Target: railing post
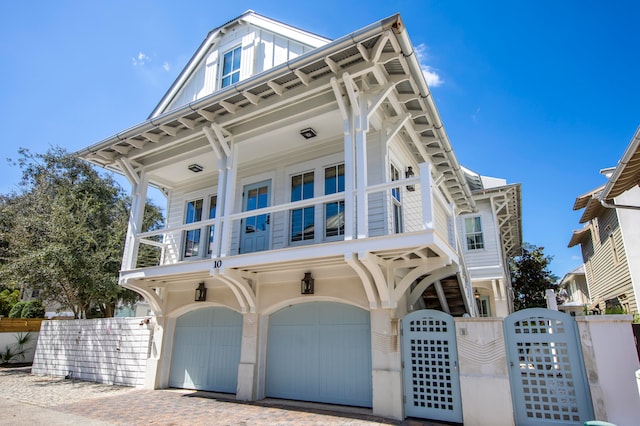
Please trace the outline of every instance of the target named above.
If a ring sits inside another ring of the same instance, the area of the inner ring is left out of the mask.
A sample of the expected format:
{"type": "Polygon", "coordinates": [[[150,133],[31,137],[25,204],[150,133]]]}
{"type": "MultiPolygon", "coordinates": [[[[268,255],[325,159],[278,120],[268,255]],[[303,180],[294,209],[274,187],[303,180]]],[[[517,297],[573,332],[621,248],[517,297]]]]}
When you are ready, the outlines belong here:
{"type": "Polygon", "coordinates": [[[434,201],[433,192],[438,189],[433,187],[433,181],[431,171],[432,171],[432,167],[431,163],[419,163],[421,189],[422,211],[423,230],[434,230],[434,210],[433,201],[434,201]]]}

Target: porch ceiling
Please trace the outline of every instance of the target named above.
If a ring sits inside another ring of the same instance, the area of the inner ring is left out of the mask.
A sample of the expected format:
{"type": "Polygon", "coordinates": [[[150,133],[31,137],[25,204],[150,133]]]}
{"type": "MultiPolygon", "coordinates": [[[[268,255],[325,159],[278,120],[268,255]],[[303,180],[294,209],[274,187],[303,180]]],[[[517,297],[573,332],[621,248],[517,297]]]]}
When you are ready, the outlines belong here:
{"type": "MultiPolygon", "coordinates": [[[[194,177],[185,171],[185,165],[194,160],[215,164],[211,155],[198,151],[207,145],[202,129],[214,123],[232,137],[233,143],[241,143],[246,140],[272,126],[283,125],[281,130],[272,129],[271,135],[284,137],[286,132],[298,132],[299,121],[295,124],[278,121],[287,115],[284,110],[293,108],[309,113],[306,118],[324,131],[323,127],[327,122],[313,122],[312,116],[327,106],[337,110],[337,103],[331,89],[331,79],[335,77],[340,81],[346,72],[352,77],[361,90],[391,84],[394,88],[381,110],[393,117],[401,117],[408,114],[410,118],[399,133],[418,162],[431,161],[459,209],[470,211],[475,206],[465,179],[453,152],[400,17],[396,15],[364,29],[309,52],[285,64],[264,72],[184,106],[146,121],[76,153],[80,157],[95,164],[125,175],[131,172],[124,163],[129,163],[135,172],[155,167],[154,158],[167,162],[177,147],[193,149],[192,160],[185,156],[163,165],[149,174],[150,183],[163,189],[194,177]],[[173,176],[170,181],[165,176],[173,176]]],[[[328,134],[334,133],[336,129],[327,129],[328,134]]],[[[342,126],[341,120],[335,120],[336,125],[342,126]]]]}

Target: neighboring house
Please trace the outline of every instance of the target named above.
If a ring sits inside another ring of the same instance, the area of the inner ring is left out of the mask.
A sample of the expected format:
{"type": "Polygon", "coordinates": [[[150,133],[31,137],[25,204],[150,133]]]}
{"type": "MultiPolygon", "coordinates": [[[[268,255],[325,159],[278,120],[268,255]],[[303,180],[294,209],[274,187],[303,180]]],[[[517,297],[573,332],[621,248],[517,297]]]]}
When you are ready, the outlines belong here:
{"type": "Polygon", "coordinates": [[[238,400],[253,400],[271,397],[370,407],[379,415],[402,418],[402,365],[398,322],[409,313],[423,307],[440,310],[455,316],[478,315],[470,276],[484,295],[492,295],[490,310],[501,316],[509,312],[507,258],[520,246],[520,187],[499,181],[472,189],[454,154],[400,15],[395,15],[332,41],[248,11],[209,34],[147,121],[76,153],[82,158],[126,176],[132,185],[132,209],[119,283],[145,296],[157,324],[147,369],[147,385],[154,388],[177,387],[235,393],[238,400]],[[149,184],[167,195],[167,229],[139,233],[149,184]],[[487,259],[470,262],[476,267],[487,266],[487,272],[465,269],[463,256],[477,249],[488,255],[487,259]],[[160,261],[150,266],[137,258],[141,245],[156,248],[160,261]],[[464,233],[462,213],[474,217],[481,215],[480,227],[464,233]],[[462,249],[462,238],[474,239],[476,247],[462,249]],[[488,246],[480,250],[480,231],[488,246]]]}
{"type": "Polygon", "coordinates": [[[513,312],[513,295],[509,265],[509,259],[520,254],[522,239],[521,210],[521,184],[507,184],[505,180],[480,175],[463,167],[476,207],[476,212],[461,214],[458,218],[458,228],[462,234],[462,256],[470,275],[479,316],[486,317],[505,317],[513,312]]]}
{"type": "Polygon", "coordinates": [[[591,302],[590,300],[584,267],[582,264],[581,266],[566,274],[562,279],[558,287],[558,293],[557,297],[559,310],[570,314],[573,316],[585,315],[585,307],[588,308],[591,302]]]}
{"type": "Polygon", "coordinates": [[[638,185],[640,181],[640,127],[635,134],[617,166],[613,169],[605,169],[601,171],[608,179],[606,184],[577,198],[573,210],[585,209],[579,223],[585,223],[583,228],[573,232],[569,247],[580,244],[584,263],[588,287],[593,306],[603,312],[607,308],[622,308],[631,315],[638,312],[638,298],[640,294],[640,214],[640,189],[638,185]]]}
{"type": "Polygon", "coordinates": [[[42,302],[45,308],[45,318],[53,319],[68,318],[74,318],[73,312],[66,310],[64,310],[60,304],[56,302],[52,302],[44,300],[40,297],[40,291],[36,289],[26,288],[22,288],[20,300],[26,302],[34,300],[38,300],[42,302]]]}

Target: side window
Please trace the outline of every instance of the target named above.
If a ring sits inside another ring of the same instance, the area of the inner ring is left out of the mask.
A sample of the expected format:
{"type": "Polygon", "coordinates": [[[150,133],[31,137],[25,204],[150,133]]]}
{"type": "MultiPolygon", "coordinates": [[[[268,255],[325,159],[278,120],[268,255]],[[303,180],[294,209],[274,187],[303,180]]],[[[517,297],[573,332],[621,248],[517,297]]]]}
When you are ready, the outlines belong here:
{"type": "MultiPolygon", "coordinates": [[[[183,258],[196,257],[200,255],[200,239],[201,229],[194,229],[185,231],[183,254],[183,258]]],[[[204,199],[198,199],[190,201],[186,202],[185,224],[188,224],[198,222],[202,220],[203,205],[204,199]]]]}
{"type": "MultiPolygon", "coordinates": [[[[314,221],[315,209],[312,205],[304,208],[291,210],[290,215],[290,238],[291,242],[305,241],[314,239],[314,221]]],[[[314,172],[307,172],[291,176],[291,202],[299,201],[314,198],[314,172]]]]}
{"type": "MultiPolygon", "coordinates": [[[[344,200],[325,204],[325,237],[332,237],[344,235],[344,200]]],[[[334,166],[326,167],[324,171],[324,179],[325,195],[344,192],[344,164],[340,164],[334,166]]]]}
{"type": "Polygon", "coordinates": [[[223,56],[222,66],[221,85],[221,89],[228,86],[239,81],[240,72],[241,54],[241,47],[237,47],[227,52],[223,56]]]}
{"type": "MultiPolygon", "coordinates": [[[[209,209],[209,214],[208,219],[214,219],[216,214],[217,200],[217,195],[210,196],[209,209]]],[[[213,253],[214,249],[213,245],[214,237],[214,225],[209,225],[208,230],[209,240],[207,250],[207,254],[213,253]]]]}
{"type": "MultiPolygon", "coordinates": [[[[401,187],[393,187],[391,191],[393,206],[393,233],[403,233],[403,217],[402,210],[401,191],[401,187]]],[[[392,163],[390,173],[391,171],[391,181],[396,181],[401,179],[400,172],[392,163]]]]}
{"type": "Polygon", "coordinates": [[[484,248],[484,243],[482,230],[480,216],[469,218],[464,218],[465,228],[466,244],[468,250],[475,250],[484,248]]]}

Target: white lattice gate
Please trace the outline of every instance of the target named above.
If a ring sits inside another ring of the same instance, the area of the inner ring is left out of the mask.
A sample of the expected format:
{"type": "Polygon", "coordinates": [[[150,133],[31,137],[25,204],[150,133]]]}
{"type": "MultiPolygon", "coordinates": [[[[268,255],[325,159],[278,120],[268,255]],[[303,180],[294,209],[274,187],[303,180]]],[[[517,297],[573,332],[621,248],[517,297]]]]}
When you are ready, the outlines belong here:
{"type": "Polygon", "coordinates": [[[462,423],[462,414],[457,349],[454,320],[451,316],[443,312],[432,310],[421,310],[410,313],[402,319],[403,365],[405,408],[405,416],[462,423]]]}
{"type": "Polygon", "coordinates": [[[505,318],[504,324],[507,349],[510,366],[510,379],[517,425],[547,425],[551,423],[566,425],[582,425],[585,421],[593,419],[593,412],[575,320],[569,315],[555,311],[538,308],[519,311],[505,318]]]}

